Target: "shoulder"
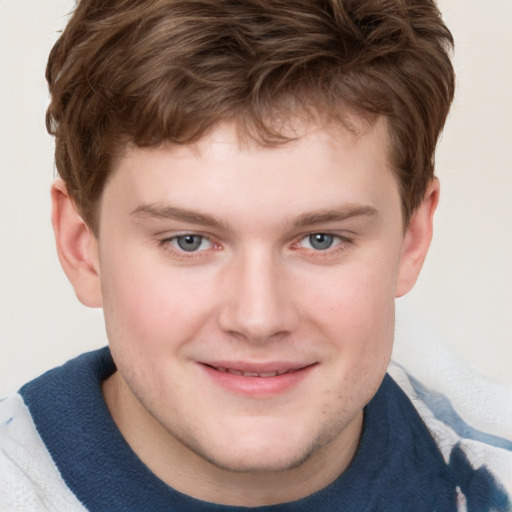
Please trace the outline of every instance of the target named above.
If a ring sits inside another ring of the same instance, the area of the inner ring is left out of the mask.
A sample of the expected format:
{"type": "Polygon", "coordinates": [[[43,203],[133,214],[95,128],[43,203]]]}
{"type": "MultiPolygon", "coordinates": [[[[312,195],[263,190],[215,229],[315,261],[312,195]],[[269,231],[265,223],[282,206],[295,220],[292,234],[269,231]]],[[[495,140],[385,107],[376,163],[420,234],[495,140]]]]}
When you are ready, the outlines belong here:
{"type": "Polygon", "coordinates": [[[29,510],[35,512],[44,511],[81,512],[86,510],[67,487],[61,477],[58,470],[38,433],[29,411],[20,394],[16,393],[0,401],[0,510],[6,512],[25,511],[29,510]]]}
{"type": "MultiPolygon", "coordinates": [[[[473,379],[470,388],[458,389],[453,386],[438,384],[436,388],[424,386],[400,365],[391,362],[388,372],[412,403],[434,440],[446,463],[455,476],[463,495],[468,498],[479,499],[485,487],[494,502],[503,504],[503,509],[495,506],[494,510],[509,510],[512,493],[512,442],[508,436],[502,434],[507,431],[507,418],[499,406],[491,407],[493,400],[484,398],[493,393],[484,380],[473,379]]],[[[490,506],[487,510],[493,510],[490,506]]]]}

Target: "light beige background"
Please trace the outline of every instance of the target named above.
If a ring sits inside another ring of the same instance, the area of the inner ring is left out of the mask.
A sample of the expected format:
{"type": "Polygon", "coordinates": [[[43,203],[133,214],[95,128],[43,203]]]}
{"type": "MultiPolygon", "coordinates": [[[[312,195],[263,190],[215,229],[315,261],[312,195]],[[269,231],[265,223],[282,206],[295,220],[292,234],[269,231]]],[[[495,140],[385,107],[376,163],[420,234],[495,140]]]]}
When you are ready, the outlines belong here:
{"type": "MultiPolygon", "coordinates": [[[[512,0],[441,0],[439,5],[456,39],[457,47],[455,62],[458,78],[457,98],[438,151],[437,172],[442,182],[442,199],[436,219],[435,239],[422,276],[415,290],[407,297],[398,301],[396,358],[418,365],[426,346],[435,351],[447,351],[492,380],[512,386],[512,216],[512,0]]],[[[80,306],[59,266],[53,245],[50,218],[49,187],[53,177],[53,144],[44,127],[44,114],[48,98],[44,76],[47,55],[74,2],[69,0],[0,0],[0,373],[0,396],[13,391],[27,380],[83,351],[106,344],[101,312],[80,306]]]]}

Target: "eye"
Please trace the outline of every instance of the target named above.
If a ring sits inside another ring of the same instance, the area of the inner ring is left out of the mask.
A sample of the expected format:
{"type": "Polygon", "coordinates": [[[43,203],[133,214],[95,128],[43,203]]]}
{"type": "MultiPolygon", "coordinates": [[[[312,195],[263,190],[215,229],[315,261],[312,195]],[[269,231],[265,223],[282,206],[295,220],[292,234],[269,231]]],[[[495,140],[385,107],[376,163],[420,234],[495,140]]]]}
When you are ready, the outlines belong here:
{"type": "Polygon", "coordinates": [[[173,237],[169,240],[174,247],[182,251],[189,252],[196,252],[199,250],[204,250],[210,248],[211,242],[205,237],[200,235],[188,234],[173,237]]]}
{"type": "Polygon", "coordinates": [[[333,235],[325,233],[313,233],[304,238],[303,241],[306,247],[311,248],[315,250],[322,251],[329,249],[335,245],[339,242],[340,237],[333,235]]]}

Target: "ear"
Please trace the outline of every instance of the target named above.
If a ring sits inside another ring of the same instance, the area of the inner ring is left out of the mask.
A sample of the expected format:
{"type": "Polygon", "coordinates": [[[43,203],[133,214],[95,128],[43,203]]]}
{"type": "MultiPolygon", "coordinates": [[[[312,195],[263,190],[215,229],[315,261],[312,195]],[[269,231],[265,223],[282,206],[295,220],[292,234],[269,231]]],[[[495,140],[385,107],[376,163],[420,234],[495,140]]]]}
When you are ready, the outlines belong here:
{"type": "Polygon", "coordinates": [[[84,305],[91,307],[102,307],[102,301],[99,268],[98,246],[97,239],[77,211],[73,201],[67,191],[65,183],[59,179],[54,182],[51,189],[52,205],[52,221],[59,260],[63,269],[74,289],[77,297],[84,305]]]}
{"type": "Polygon", "coordinates": [[[408,227],[404,237],[401,253],[399,270],[396,291],[396,297],[401,297],[410,291],[416,282],[429,248],[433,232],[433,217],[439,201],[440,186],[438,179],[434,178],[429,186],[422,202],[413,213],[408,227]]]}

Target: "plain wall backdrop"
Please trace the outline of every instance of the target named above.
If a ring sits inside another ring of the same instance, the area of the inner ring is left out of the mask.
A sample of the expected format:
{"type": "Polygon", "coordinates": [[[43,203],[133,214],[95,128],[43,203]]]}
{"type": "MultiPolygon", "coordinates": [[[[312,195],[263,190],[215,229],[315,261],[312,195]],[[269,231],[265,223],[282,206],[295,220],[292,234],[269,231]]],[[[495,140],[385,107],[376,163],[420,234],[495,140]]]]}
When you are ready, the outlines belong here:
{"type": "MultiPolygon", "coordinates": [[[[439,6],[456,40],[455,64],[458,77],[456,99],[438,150],[437,171],[442,187],[441,203],[437,214],[434,241],[420,280],[412,293],[398,301],[396,357],[414,366],[423,353],[415,347],[428,346],[448,352],[490,379],[510,387],[512,381],[512,201],[512,0],[441,0],[439,6]]],[[[87,309],[78,302],[58,263],[51,229],[49,187],[54,175],[53,142],[45,131],[44,118],[48,97],[44,74],[47,55],[74,4],[71,0],[0,0],[0,392],[0,396],[15,390],[26,381],[80,353],[106,344],[101,311],[87,309]]]]}

